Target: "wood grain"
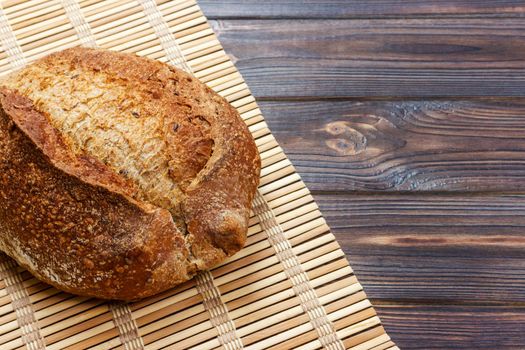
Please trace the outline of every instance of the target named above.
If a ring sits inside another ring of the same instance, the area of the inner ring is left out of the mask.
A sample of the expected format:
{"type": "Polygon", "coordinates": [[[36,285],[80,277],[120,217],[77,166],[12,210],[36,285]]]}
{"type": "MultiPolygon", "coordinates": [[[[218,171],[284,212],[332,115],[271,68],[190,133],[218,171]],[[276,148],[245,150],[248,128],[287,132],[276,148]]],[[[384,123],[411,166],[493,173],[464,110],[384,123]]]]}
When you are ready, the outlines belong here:
{"type": "Polygon", "coordinates": [[[421,195],[413,194],[369,195],[322,195],[314,196],[328,223],[349,259],[350,263],[371,299],[412,300],[421,302],[484,303],[525,302],[525,195],[421,195]]]}
{"type": "Polygon", "coordinates": [[[200,0],[200,4],[208,16],[216,19],[212,24],[253,91],[274,134],[308,184],[389,333],[401,349],[522,349],[525,342],[525,197],[516,193],[525,191],[525,104],[520,100],[525,94],[524,5],[522,1],[383,0],[361,1],[325,0],[300,1],[200,0]]]}
{"type": "Polygon", "coordinates": [[[476,0],[472,1],[444,0],[437,2],[433,0],[375,0],[359,1],[337,0],[317,0],[305,2],[298,0],[291,1],[271,0],[264,1],[252,0],[199,0],[200,5],[208,18],[299,18],[360,18],[412,16],[518,16],[525,13],[525,7],[522,1],[512,0],[494,1],[476,0]]]}
{"type": "Polygon", "coordinates": [[[480,97],[484,96],[521,97],[525,95],[525,21],[517,19],[404,19],[400,20],[312,20],[308,21],[290,20],[285,22],[277,20],[230,20],[212,21],[213,26],[226,50],[230,54],[258,99],[332,98],[389,98],[480,97]]]}
{"type": "Polygon", "coordinates": [[[485,349],[509,349],[521,350],[525,341],[525,308],[521,306],[507,306],[497,307],[442,305],[431,306],[427,305],[412,305],[380,305],[376,306],[379,316],[386,325],[385,327],[387,331],[401,349],[485,349]]]}
{"type": "Polygon", "coordinates": [[[510,191],[525,190],[525,102],[492,101],[413,101],[391,102],[312,101],[290,102],[261,102],[262,110],[274,134],[312,191],[510,191]]]}

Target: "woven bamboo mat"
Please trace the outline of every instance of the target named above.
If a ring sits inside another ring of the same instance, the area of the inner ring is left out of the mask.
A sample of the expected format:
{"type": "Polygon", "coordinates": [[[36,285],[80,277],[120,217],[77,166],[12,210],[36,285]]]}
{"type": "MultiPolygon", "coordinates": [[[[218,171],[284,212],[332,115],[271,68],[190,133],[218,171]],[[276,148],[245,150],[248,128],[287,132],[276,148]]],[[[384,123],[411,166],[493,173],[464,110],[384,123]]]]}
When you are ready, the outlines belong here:
{"type": "Polygon", "coordinates": [[[63,293],[38,281],[4,255],[0,255],[0,349],[183,349],[187,348],[206,349],[290,349],[351,349],[368,350],[397,349],[382,327],[380,321],[348,264],[342,251],[329,230],[309,192],[269,130],[256,103],[243,79],[225,53],[195,1],[135,0],[6,0],[0,9],[0,76],[51,52],[81,44],[134,53],[173,64],[192,73],[230,101],[239,111],[253,134],[262,157],[261,181],[250,222],[247,245],[242,251],[221,265],[174,289],[148,299],[133,303],[110,303],[63,293]]]}

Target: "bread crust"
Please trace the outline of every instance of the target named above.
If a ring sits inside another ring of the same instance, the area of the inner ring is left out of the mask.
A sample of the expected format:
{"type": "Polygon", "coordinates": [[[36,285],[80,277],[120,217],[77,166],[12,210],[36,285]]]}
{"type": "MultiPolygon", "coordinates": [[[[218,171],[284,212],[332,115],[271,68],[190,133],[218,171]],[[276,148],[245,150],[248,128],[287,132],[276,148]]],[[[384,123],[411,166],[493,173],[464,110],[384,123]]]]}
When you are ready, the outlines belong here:
{"type": "Polygon", "coordinates": [[[179,170],[173,179],[179,180],[175,209],[145,200],[144,191],[136,181],[117,172],[113,163],[104,162],[101,155],[74,147],[66,131],[58,129],[41,104],[46,102],[31,100],[32,92],[42,87],[42,78],[29,68],[15,73],[5,80],[0,91],[0,215],[0,248],[40,279],[66,292],[108,299],[134,300],[155,294],[188,280],[200,270],[210,268],[241,249],[245,242],[251,204],[259,179],[260,159],[253,139],[235,109],[211,90],[187,74],[161,63],[132,55],[92,49],[74,48],[51,55],[36,62],[35,67],[55,66],[66,63],[65,69],[82,69],[83,78],[90,79],[90,72],[103,71],[113,79],[123,79],[125,87],[139,85],[148,88],[152,95],[161,96],[152,106],[179,124],[192,119],[194,115],[184,115],[174,106],[180,104],[180,95],[186,100],[206,123],[206,133],[197,133],[190,127],[180,129],[183,148],[174,140],[164,138],[169,151],[172,144],[177,145],[177,155],[173,156],[187,172],[179,170]],[[198,145],[198,151],[187,145],[198,145]],[[192,99],[202,101],[203,107],[192,99]]]}

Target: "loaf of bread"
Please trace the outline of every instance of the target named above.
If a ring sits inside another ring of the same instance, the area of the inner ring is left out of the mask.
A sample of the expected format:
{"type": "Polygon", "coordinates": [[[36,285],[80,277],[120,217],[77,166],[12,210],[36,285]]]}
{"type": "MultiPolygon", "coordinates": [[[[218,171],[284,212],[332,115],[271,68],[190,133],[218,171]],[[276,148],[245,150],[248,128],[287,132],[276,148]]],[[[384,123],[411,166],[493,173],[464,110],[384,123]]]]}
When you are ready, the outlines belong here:
{"type": "Polygon", "coordinates": [[[228,102],[192,76],[163,63],[132,55],[96,49],[73,48],[47,56],[0,80],[0,248],[39,279],[67,292],[107,299],[135,300],[166,290],[191,278],[200,270],[209,269],[241,249],[245,242],[251,204],[259,180],[260,160],[253,138],[237,112],[228,102]]]}

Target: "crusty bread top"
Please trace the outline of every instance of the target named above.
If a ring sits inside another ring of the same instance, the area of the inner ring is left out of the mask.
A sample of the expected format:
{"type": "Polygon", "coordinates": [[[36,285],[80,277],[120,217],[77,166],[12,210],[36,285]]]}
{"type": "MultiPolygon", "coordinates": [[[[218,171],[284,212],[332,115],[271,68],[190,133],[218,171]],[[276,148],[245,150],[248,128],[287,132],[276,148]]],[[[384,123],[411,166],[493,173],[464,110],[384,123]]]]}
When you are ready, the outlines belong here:
{"type": "MultiPolygon", "coordinates": [[[[165,64],[132,55],[85,48],[75,48],[50,55],[8,76],[1,84],[6,88],[4,95],[18,94],[31,101],[33,110],[43,115],[51,127],[58,131],[60,142],[77,158],[88,157],[97,161],[114,180],[110,190],[126,197],[138,204],[165,209],[170,212],[189,252],[186,274],[212,266],[240,249],[244,243],[251,201],[258,183],[260,160],[251,135],[235,110],[222,98],[190,75],[165,64]]],[[[46,154],[51,160],[58,161],[59,154],[46,154]]],[[[98,186],[105,186],[102,179],[98,186]]]]}
{"type": "MultiPolygon", "coordinates": [[[[179,223],[183,221],[182,206],[184,192],[199,173],[209,161],[214,147],[214,140],[224,138],[224,134],[233,131],[214,127],[215,135],[211,135],[212,131],[211,124],[236,122],[230,107],[218,96],[210,93],[206,87],[190,76],[160,63],[145,60],[135,56],[83,49],[75,49],[54,54],[27,67],[4,81],[6,87],[15,90],[32,100],[36,109],[48,117],[52,125],[61,132],[68,146],[77,154],[88,154],[100,160],[115,172],[132,181],[138,187],[134,197],[169,210],[179,223]]],[[[212,162],[222,155],[216,154],[212,162]]],[[[243,166],[254,164],[237,164],[243,166]]]]}

